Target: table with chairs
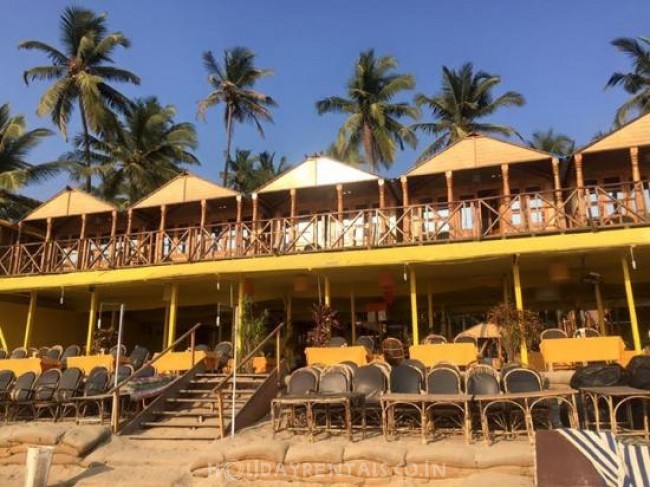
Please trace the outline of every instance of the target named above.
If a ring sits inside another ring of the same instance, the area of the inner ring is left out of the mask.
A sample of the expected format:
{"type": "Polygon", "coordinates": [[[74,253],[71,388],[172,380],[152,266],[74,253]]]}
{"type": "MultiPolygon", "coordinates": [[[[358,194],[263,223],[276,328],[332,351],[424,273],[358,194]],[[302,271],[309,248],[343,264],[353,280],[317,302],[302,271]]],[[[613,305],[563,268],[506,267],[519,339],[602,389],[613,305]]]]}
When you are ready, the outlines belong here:
{"type": "Polygon", "coordinates": [[[355,345],[354,346],[322,347],[307,347],[305,350],[306,360],[308,365],[320,364],[327,365],[332,365],[348,361],[360,365],[366,365],[369,361],[369,351],[364,345],[355,345]]]}
{"type": "Polygon", "coordinates": [[[625,345],[620,336],[594,336],[571,338],[550,336],[542,334],[542,340],[540,344],[540,350],[547,370],[552,371],[555,365],[559,364],[566,365],[581,364],[593,362],[618,362],[624,357],[625,345]]]}
{"type": "Polygon", "coordinates": [[[410,357],[424,363],[427,367],[431,367],[441,362],[451,363],[461,367],[466,367],[472,363],[477,361],[478,353],[475,341],[461,342],[453,343],[433,343],[429,344],[413,345],[409,348],[410,357]]]}

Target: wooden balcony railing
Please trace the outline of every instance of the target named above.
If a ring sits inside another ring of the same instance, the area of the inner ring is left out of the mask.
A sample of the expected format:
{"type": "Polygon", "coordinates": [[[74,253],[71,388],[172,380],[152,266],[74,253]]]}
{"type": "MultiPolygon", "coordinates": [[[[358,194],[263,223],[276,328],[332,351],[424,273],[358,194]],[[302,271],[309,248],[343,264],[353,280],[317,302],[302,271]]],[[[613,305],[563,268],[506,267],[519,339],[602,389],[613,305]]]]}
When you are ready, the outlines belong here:
{"type": "Polygon", "coordinates": [[[533,192],[458,201],[382,209],[356,210],[254,221],[230,222],[213,225],[140,232],[112,237],[92,237],[81,240],[55,240],[0,247],[0,275],[24,275],[135,267],[158,264],[207,261],[270,255],[286,255],[304,252],[364,249],[454,241],[477,240],[573,231],[613,228],[625,226],[650,224],[650,185],[645,182],[592,186],[561,191],[533,192]]]}

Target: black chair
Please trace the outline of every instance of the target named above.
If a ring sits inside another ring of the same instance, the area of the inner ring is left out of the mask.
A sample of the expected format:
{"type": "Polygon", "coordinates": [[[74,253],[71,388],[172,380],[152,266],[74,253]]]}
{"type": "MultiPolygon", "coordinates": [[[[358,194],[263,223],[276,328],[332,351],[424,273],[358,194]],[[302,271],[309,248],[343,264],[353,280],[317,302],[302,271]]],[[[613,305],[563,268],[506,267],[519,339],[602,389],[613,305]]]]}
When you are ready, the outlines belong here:
{"type": "Polygon", "coordinates": [[[113,357],[117,357],[118,347],[120,352],[121,353],[119,353],[121,357],[127,356],[127,347],[123,344],[119,345],[112,346],[109,352],[113,357]]]}
{"type": "Polygon", "coordinates": [[[310,403],[312,410],[312,422],[310,430],[310,435],[319,426],[319,417],[323,417],[325,421],[324,428],[328,435],[332,430],[333,424],[332,419],[342,419],[341,428],[347,432],[349,439],[352,435],[352,410],[360,405],[363,398],[362,394],[353,393],[351,389],[352,383],[352,373],[348,366],[339,364],[327,366],[321,373],[317,393],[310,403]]]}
{"type": "Polygon", "coordinates": [[[32,389],[24,395],[21,400],[12,399],[12,414],[9,415],[15,420],[19,418],[22,412],[31,411],[33,419],[36,419],[36,404],[48,403],[52,401],[61,377],[61,371],[57,369],[49,369],[40,375],[33,384],[32,389]]]}
{"type": "Polygon", "coordinates": [[[516,367],[510,369],[503,374],[503,382],[504,392],[509,393],[536,392],[543,390],[543,384],[540,375],[535,371],[521,367],[516,367]]]}
{"type": "Polygon", "coordinates": [[[331,337],[328,341],[326,345],[328,347],[336,348],[340,347],[344,347],[347,346],[347,340],[343,337],[331,337]]]}
{"type": "Polygon", "coordinates": [[[424,412],[427,418],[428,431],[433,425],[433,433],[461,431],[469,437],[469,428],[466,422],[468,412],[468,396],[462,395],[462,380],[460,372],[451,364],[439,364],[432,368],[426,376],[426,391],[429,396],[440,396],[440,400],[428,402],[424,412]]]}
{"type": "Polygon", "coordinates": [[[401,341],[393,337],[389,337],[384,339],[382,343],[382,352],[386,361],[392,366],[395,366],[401,364],[405,358],[404,346],[401,341]]]}
{"type": "Polygon", "coordinates": [[[129,377],[134,374],[134,367],[129,364],[123,364],[118,367],[117,372],[111,373],[111,385],[113,385],[115,380],[115,376],[117,373],[117,380],[118,384],[120,383],[129,377]]]}
{"type": "Polygon", "coordinates": [[[318,387],[318,394],[325,394],[345,392],[349,392],[351,389],[351,374],[347,366],[341,366],[333,365],[325,368],[320,375],[318,387]]]}
{"type": "Polygon", "coordinates": [[[72,357],[81,356],[81,347],[77,345],[69,345],[63,352],[60,358],[61,365],[62,369],[67,367],[67,358],[72,357]]]}
{"type": "Polygon", "coordinates": [[[443,336],[438,334],[429,334],[420,342],[423,344],[445,344],[447,343],[447,339],[443,336]]]}
{"type": "Polygon", "coordinates": [[[88,375],[83,385],[80,396],[71,398],[70,402],[61,403],[60,417],[64,417],[68,409],[74,408],[76,421],[78,424],[81,417],[86,417],[91,406],[96,406],[97,412],[101,423],[103,421],[106,402],[110,397],[106,395],[111,386],[109,379],[109,373],[105,367],[94,367],[88,375]]]}
{"type": "Polygon", "coordinates": [[[364,335],[363,335],[358,337],[355,344],[359,346],[364,346],[368,351],[369,352],[373,352],[375,347],[375,341],[372,336],[364,335]]]}
{"type": "Polygon", "coordinates": [[[10,392],[8,399],[5,403],[5,421],[13,420],[12,415],[14,405],[25,402],[32,397],[34,384],[37,376],[34,372],[25,372],[16,379],[10,392]]]}
{"type": "Polygon", "coordinates": [[[56,389],[51,400],[35,401],[33,405],[34,413],[34,419],[38,419],[43,411],[48,411],[51,415],[53,420],[58,418],[60,410],[61,403],[69,402],[71,398],[77,395],[80,386],[83,378],[83,372],[78,368],[73,367],[65,370],[61,375],[56,389]]]}
{"type": "Polygon", "coordinates": [[[17,347],[12,351],[10,357],[8,358],[15,359],[20,359],[27,358],[28,356],[28,350],[24,347],[17,347]]]}
{"type": "Polygon", "coordinates": [[[557,328],[550,328],[543,331],[540,335],[540,340],[555,339],[568,338],[567,334],[563,329],[557,328]]]}
{"type": "Polygon", "coordinates": [[[478,396],[479,395],[488,395],[501,394],[499,374],[493,368],[486,365],[478,365],[473,367],[472,367],[467,371],[465,381],[465,389],[468,395],[478,396]]]}
{"type": "Polygon", "coordinates": [[[47,351],[44,356],[45,358],[53,360],[60,360],[60,358],[63,352],[63,347],[60,345],[56,345],[47,350],[47,351]]]}
{"type": "Polygon", "coordinates": [[[574,338],[582,338],[599,337],[600,335],[599,331],[593,328],[585,327],[584,328],[580,328],[576,329],[573,335],[574,338]]]}
{"type": "Polygon", "coordinates": [[[210,350],[210,347],[206,344],[199,344],[195,346],[195,351],[202,351],[206,352],[210,350]]]}
{"type": "Polygon", "coordinates": [[[150,354],[149,350],[145,347],[140,346],[136,345],[133,349],[130,355],[131,364],[135,370],[140,369],[148,359],[150,354]]]}
{"type": "MultiPolygon", "coordinates": [[[[13,371],[7,370],[0,371],[0,402],[5,405],[10,398],[10,394],[12,386],[15,380],[15,375],[13,371]]],[[[4,414],[4,407],[3,412],[4,414]]]]}
{"type": "Polygon", "coordinates": [[[477,345],[477,341],[474,337],[461,334],[458,334],[454,339],[454,343],[470,343],[476,346],[477,345]]]}
{"type": "Polygon", "coordinates": [[[3,349],[0,349],[0,359],[6,359],[8,357],[8,353],[7,350],[3,349]]]}
{"type": "Polygon", "coordinates": [[[404,365],[408,365],[417,368],[421,373],[423,378],[424,377],[426,376],[426,366],[420,361],[416,359],[406,359],[401,363],[404,365]]]}
{"type": "Polygon", "coordinates": [[[347,360],[349,361],[344,361],[339,364],[343,365],[348,367],[352,376],[354,376],[359,368],[359,366],[357,363],[347,360]]]}
{"type": "Polygon", "coordinates": [[[312,367],[304,367],[294,371],[288,378],[286,393],[280,395],[271,401],[271,405],[273,432],[277,432],[281,426],[283,418],[286,419],[287,428],[294,431],[300,429],[308,429],[310,425],[307,418],[308,401],[317,392],[320,372],[312,367]],[[306,421],[299,421],[302,419],[306,421]]]}
{"type": "Polygon", "coordinates": [[[139,378],[152,377],[156,375],[156,371],[155,369],[152,365],[148,365],[134,372],[135,377],[139,378]]]}
{"type": "Polygon", "coordinates": [[[451,368],[444,365],[433,367],[426,376],[426,390],[428,394],[443,395],[447,395],[460,394],[462,381],[459,373],[451,368]]]}
{"type": "Polygon", "coordinates": [[[40,347],[38,350],[38,357],[46,357],[47,354],[50,349],[49,347],[43,346],[45,347],[40,347]]]}
{"type": "Polygon", "coordinates": [[[423,377],[422,373],[418,368],[405,364],[401,364],[396,366],[392,367],[389,380],[391,393],[412,394],[420,394],[423,388],[423,377]]]}
{"type": "Polygon", "coordinates": [[[352,385],[352,390],[357,393],[363,394],[364,399],[361,408],[361,423],[362,433],[365,437],[365,432],[367,428],[367,423],[368,413],[372,413],[377,421],[376,423],[380,426],[382,418],[380,398],[383,393],[387,391],[389,379],[387,370],[376,364],[370,364],[359,367],[353,378],[352,385]]]}

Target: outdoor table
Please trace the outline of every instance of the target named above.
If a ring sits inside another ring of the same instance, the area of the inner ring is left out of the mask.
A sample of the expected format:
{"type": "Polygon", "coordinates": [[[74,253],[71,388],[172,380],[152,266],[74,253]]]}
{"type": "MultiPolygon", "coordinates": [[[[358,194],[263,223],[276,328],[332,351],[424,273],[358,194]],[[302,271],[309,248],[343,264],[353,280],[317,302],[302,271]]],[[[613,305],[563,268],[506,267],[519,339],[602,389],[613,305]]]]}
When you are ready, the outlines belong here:
{"type": "Polygon", "coordinates": [[[391,434],[396,434],[395,417],[395,406],[404,405],[412,407],[416,409],[420,415],[421,433],[422,442],[427,444],[427,434],[429,427],[429,412],[436,407],[446,405],[458,408],[462,412],[463,418],[463,433],[467,442],[470,440],[471,428],[471,419],[469,413],[469,404],[471,396],[464,394],[453,394],[449,395],[437,394],[416,394],[394,393],[387,393],[382,395],[380,399],[382,411],[382,427],[385,440],[391,434]]]}
{"type": "Polygon", "coordinates": [[[31,358],[15,359],[0,359],[0,370],[11,370],[15,375],[17,377],[27,372],[33,372],[37,374],[41,373],[41,358],[29,357],[31,358]]]}
{"type": "Polygon", "coordinates": [[[320,364],[327,365],[339,364],[345,361],[350,361],[360,365],[366,365],[368,362],[368,352],[364,346],[345,346],[343,347],[306,347],[305,352],[308,365],[320,364]]]}
{"type": "Polygon", "coordinates": [[[572,364],[573,363],[584,363],[601,361],[614,362],[618,362],[623,356],[625,346],[620,336],[607,336],[605,337],[571,338],[548,339],[541,341],[540,348],[546,366],[548,370],[553,370],[553,364],[562,363],[572,364]]]}
{"type": "MultiPolygon", "coordinates": [[[[192,351],[173,352],[169,352],[162,356],[153,363],[156,370],[157,374],[173,373],[192,369],[195,365],[209,357],[215,357],[213,353],[200,350],[194,350],[194,360],[192,360],[192,351]]],[[[209,368],[209,364],[206,363],[206,368],[209,368]]],[[[155,359],[158,354],[155,354],[154,357],[155,359]]]]}
{"type": "Polygon", "coordinates": [[[81,369],[87,376],[94,367],[105,367],[110,372],[112,372],[114,367],[114,357],[108,353],[104,355],[91,355],[71,357],[67,358],[67,365],[69,369],[75,367],[81,369]]]}
{"type": "Polygon", "coordinates": [[[412,345],[409,349],[409,355],[411,359],[415,359],[421,361],[426,367],[431,367],[441,362],[448,362],[456,365],[460,367],[466,367],[471,363],[476,361],[478,356],[476,346],[471,343],[449,343],[445,344],[428,344],[412,345]]]}
{"type": "Polygon", "coordinates": [[[482,432],[485,440],[489,443],[489,436],[488,419],[487,415],[489,408],[497,404],[508,404],[521,410],[524,417],[526,432],[529,440],[533,445],[534,439],[533,409],[539,404],[551,400],[555,400],[558,404],[564,404],[568,406],[570,411],[569,418],[572,428],[578,427],[579,423],[575,396],[578,391],[570,388],[565,388],[561,389],[547,389],[539,391],[477,395],[473,395],[473,400],[478,403],[481,421],[482,432]]]}
{"type": "Polygon", "coordinates": [[[601,425],[600,411],[598,406],[601,401],[605,403],[609,416],[609,424],[611,432],[615,435],[635,435],[642,434],[646,441],[650,440],[650,436],[648,402],[650,402],[650,390],[639,389],[627,386],[604,386],[600,387],[589,387],[581,388],[580,392],[583,398],[583,402],[586,408],[588,400],[594,408],[596,430],[600,433],[601,425]],[[634,400],[640,400],[643,406],[643,430],[635,430],[632,419],[631,402],[634,400]],[[624,406],[626,406],[629,425],[628,429],[619,428],[617,419],[618,411],[624,406]]]}

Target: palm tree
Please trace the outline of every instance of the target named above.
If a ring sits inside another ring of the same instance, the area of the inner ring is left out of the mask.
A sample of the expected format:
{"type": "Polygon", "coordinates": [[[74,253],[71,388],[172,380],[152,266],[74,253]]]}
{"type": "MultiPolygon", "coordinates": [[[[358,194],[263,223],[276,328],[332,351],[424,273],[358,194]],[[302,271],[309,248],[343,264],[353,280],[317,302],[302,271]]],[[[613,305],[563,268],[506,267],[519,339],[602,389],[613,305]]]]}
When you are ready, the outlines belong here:
{"type": "Polygon", "coordinates": [[[19,219],[25,212],[34,207],[37,202],[29,198],[16,194],[16,190],[31,182],[40,181],[54,174],[58,169],[58,165],[54,163],[48,163],[40,165],[34,165],[27,160],[30,151],[39,144],[42,139],[53,134],[49,130],[42,128],[27,131],[25,119],[22,115],[11,116],[9,104],[2,104],[0,108],[0,218],[7,219],[19,219]]]}
{"type": "Polygon", "coordinates": [[[277,166],[275,163],[275,152],[263,151],[257,155],[258,169],[258,184],[260,185],[264,184],[274,178],[287,171],[291,167],[287,162],[286,157],[282,156],[279,160],[277,166]]]}
{"type": "Polygon", "coordinates": [[[431,111],[435,122],[414,124],[412,128],[436,136],[434,141],[420,156],[420,160],[427,157],[472,133],[497,134],[506,136],[519,135],[515,129],[511,127],[480,121],[493,114],[500,108],[512,106],[521,106],[525,104],[525,98],[518,92],[509,91],[495,98],[493,91],[501,82],[501,77],[481,71],[475,72],[472,63],[466,63],[457,71],[444,66],[442,70],[442,88],[431,97],[421,93],[415,96],[417,106],[427,106],[431,111]]]}
{"type": "Polygon", "coordinates": [[[211,50],[203,53],[203,62],[208,74],[208,82],[213,89],[199,104],[197,116],[204,118],[207,109],[218,104],[224,104],[224,120],[226,131],[226,145],[224,169],[222,174],[224,186],[228,183],[229,179],[228,175],[232,137],[235,123],[252,123],[257,129],[262,137],[265,136],[261,121],[273,122],[269,107],[277,106],[276,102],[269,96],[253,89],[256,83],[262,78],[272,75],[273,71],[255,67],[255,54],[243,46],[224,51],[222,65],[217,62],[211,50]]]}
{"type": "Polygon", "coordinates": [[[359,147],[343,147],[341,151],[334,141],[323,154],[326,156],[338,161],[343,162],[353,167],[357,167],[358,168],[366,164],[364,157],[359,151],[359,147]]]}
{"type": "Polygon", "coordinates": [[[572,154],[575,148],[575,141],[567,135],[559,133],[555,133],[553,129],[551,128],[545,131],[537,131],[532,134],[532,138],[528,142],[528,146],[532,148],[552,154],[560,158],[564,158],[572,154]]]}
{"type": "Polygon", "coordinates": [[[258,159],[250,150],[236,149],[234,159],[229,160],[229,167],[230,171],[228,175],[227,185],[233,189],[241,193],[248,194],[258,187],[259,176],[259,172],[256,166],[258,159]]]}
{"type": "MultiPolygon", "coordinates": [[[[132,204],[184,170],[182,166],[200,163],[191,151],[197,147],[197,137],[194,125],[190,123],[176,123],[173,119],[176,111],[172,105],[162,106],[155,97],[134,100],[132,111],[124,117],[123,122],[116,132],[108,137],[100,137],[90,136],[91,157],[94,173],[100,176],[102,181],[97,192],[103,197],[123,205],[132,204]]],[[[70,161],[76,161],[85,144],[83,136],[75,139],[77,150],[63,157],[70,161]]],[[[73,168],[72,173],[73,179],[83,177],[85,166],[73,168]]]]}
{"type": "Polygon", "coordinates": [[[358,147],[363,146],[367,163],[372,171],[377,172],[379,165],[389,169],[395,158],[397,147],[402,151],[405,144],[415,148],[417,140],[410,128],[400,124],[400,118],[417,118],[418,110],[408,103],[402,102],[394,103],[393,99],[403,91],[413,89],[415,85],[414,77],[410,74],[399,74],[394,72],[397,67],[397,60],[391,56],[376,57],[373,49],[360,53],[352,74],[347,83],[347,97],[331,96],[318,101],[315,106],[320,116],[325,113],[345,113],[348,117],[339,131],[336,144],[339,151],[345,153],[358,147]]]}
{"type": "MultiPolygon", "coordinates": [[[[67,139],[68,122],[77,103],[83,130],[84,147],[83,160],[89,170],[91,162],[90,147],[90,132],[98,134],[111,129],[114,122],[113,109],[124,114],[132,106],[128,98],[107,83],[112,82],[121,82],[139,84],[140,78],[129,71],[113,66],[111,55],[118,46],[126,48],[130,46],[129,40],[120,32],[107,33],[106,14],[97,15],[92,11],[84,8],[72,6],[65,9],[60,19],[60,36],[62,50],[40,41],[27,41],[20,44],[18,48],[41,51],[50,59],[51,65],[34,67],[24,72],[23,77],[26,83],[37,80],[48,81],[55,80],[42,97],[38,105],[37,112],[39,116],[50,115],[53,122],[67,139]]],[[[85,187],[87,191],[91,190],[92,181],[90,171],[85,178],[85,187]]]]}
{"type": "Polygon", "coordinates": [[[618,38],[612,41],[612,45],[632,59],[633,71],[625,73],[615,72],[608,81],[606,87],[608,88],[621,85],[626,92],[633,96],[618,109],[616,115],[616,125],[623,125],[631,112],[637,111],[641,114],[650,112],[650,37],[639,37],[638,39],[628,38],[618,38]]]}

